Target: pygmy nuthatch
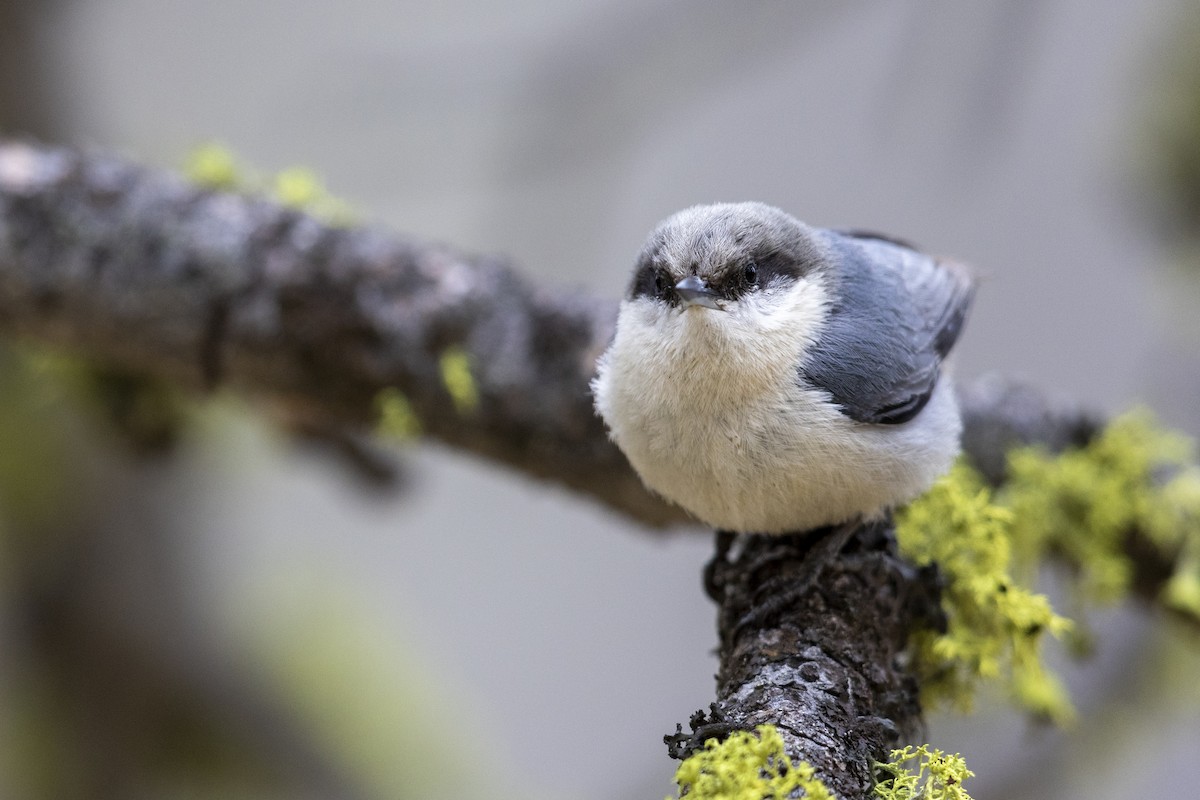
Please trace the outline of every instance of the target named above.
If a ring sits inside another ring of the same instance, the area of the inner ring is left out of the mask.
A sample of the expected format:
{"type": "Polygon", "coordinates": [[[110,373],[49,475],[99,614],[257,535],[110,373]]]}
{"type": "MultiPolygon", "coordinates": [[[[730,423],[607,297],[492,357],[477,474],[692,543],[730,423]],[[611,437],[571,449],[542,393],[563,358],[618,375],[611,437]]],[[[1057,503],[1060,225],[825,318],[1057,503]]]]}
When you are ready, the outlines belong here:
{"type": "Polygon", "coordinates": [[[957,339],[973,295],[973,280],[963,265],[931,258],[885,237],[813,228],[772,207],[754,202],[692,207],[669,217],[651,234],[637,261],[628,293],[621,305],[614,340],[601,358],[592,385],[596,406],[615,441],[648,487],[718,530],[749,533],[799,532],[879,515],[927,490],[958,454],[961,421],[949,381],[939,380],[942,362],[957,339]]]}

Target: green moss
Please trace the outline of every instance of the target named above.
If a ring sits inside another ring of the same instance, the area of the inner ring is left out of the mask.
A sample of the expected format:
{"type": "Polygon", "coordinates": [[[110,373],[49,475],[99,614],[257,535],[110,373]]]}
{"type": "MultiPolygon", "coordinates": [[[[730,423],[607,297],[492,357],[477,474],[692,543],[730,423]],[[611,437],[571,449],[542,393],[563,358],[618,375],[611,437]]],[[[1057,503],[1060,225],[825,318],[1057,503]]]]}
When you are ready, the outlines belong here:
{"type": "MultiPolygon", "coordinates": [[[[774,726],[762,725],[755,732],[737,731],[723,741],[709,739],[703,748],[681,763],[674,776],[679,788],[678,797],[693,800],[783,800],[787,798],[804,798],[808,800],[834,800],[834,796],[806,762],[795,764],[787,756],[782,738],[774,726]]],[[[975,774],[967,768],[963,758],[923,745],[891,751],[889,763],[875,763],[877,783],[873,790],[873,796],[887,800],[971,800],[962,785],[975,774]]]]}
{"type": "Polygon", "coordinates": [[[291,167],[280,172],[273,178],[271,195],[283,205],[305,211],[333,224],[342,225],[350,224],[353,220],[353,215],[348,204],[328,192],[319,178],[313,171],[302,167],[291,167]]]}
{"type": "MultiPolygon", "coordinates": [[[[439,374],[443,385],[458,413],[464,416],[474,413],[479,405],[478,389],[472,373],[470,357],[462,348],[452,347],[442,352],[439,358],[439,374]]],[[[396,388],[388,388],[378,394],[375,401],[379,419],[380,433],[402,439],[413,439],[421,434],[421,424],[406,396],[396,388]]]]}
{"type": "Polygon", "coordinates": [[[479,393],[471,369],[470,357],[465,351],[457,347],[447,348],[442,354],[439,363],[442,381],[453,402],[458,413],[462,415],[469,415],[477,409],[479,402],[479,393]]]}
{"type": "Polygon", "coordinates": [[[782,738],[773,726],[765,725],[757,728],[755,733],[744,731],[736,732],[723,741],[709,739],[703,748],[682,762],[675,774],[680,796],[692,800],[783,800],[787,798],[806,798],[810,800],[832,800],[833,796],[821,781],[814,777],[814,769],[804,761],[794,765],[786,754],[782,738]]]}
{"type": "Polygon", "coordinates": [[[947,705],[969,711],[980,681],[998,681],[1019,706],[1035,714],[1061,722],[1071,720],[1073,711],[1060,681],[1042,664],[1041,647],[1046,632],[1058,636],[1070,628],[1070,621],[1054,613],[1047,599],[1020,585],[1011,574],[1012,558],[1011,531],[1015,514],[995,504],[974,471],[961,463],[928,493],[897,515],[897,534],[902,552],[918,564],[937,563],[946,581],[942,601],[948,624],[944,633],[927,630],[915,633],[911,642],[924,699],[930,705],[947,705]]]}
{"type": "Polygon", "coordinates": [[[1174,574],[1165,585],[1163,591],[1163,602],[1169,607],[1189,617],[1200,619],[1200,557],[1191,557],[1179,566],[1174,574]]]}
{"type": "Polygon", "coordinates": [[[281,204],[310,214],[331,225],[342,226],[354,223],[354,215],[349,204],[329,192],[314,171],[303,167],[289,167],[272,176],[258,174],[239,164],[230,150],[222,145],[211,143],[196,148],[188,157],[185,166],[185,175],[193,181],[208,188],[224,191],[240,191],[250,194],[268,195],[281,204]]]}
{"type": "Polygon", "coordinates": [[[1014,512],[1013,539],[1027,575],[1047,552],[1061,553],[1074,567],[1073,584],[1085,602],[1111,604],[1126,598],[1135,569],[1126,552],[1130,534],[1136,530],[1167,561],[1176,564],[1176,571],[1164,587],[1162,601],[1200,620],[1200,517],[1200,471],[1194,465],[1194,446],[1184,437],[1161,429],[1148,412],[1138,411],[1118,417],[1088,446],[1055,456],[1036,449],[1022,449],[1010,454],[1010,481],[1001,499],[1014,512]]]}
{"type": "Polygon", "coordinates": [[[972,800],[962,785],[975,774],[966,767],[964,759],[958,754],[950,756],[925,744],[915,748],[910,746],[890,752],[889,763],[876,763],[878,781],[873,791],[874,796],[886,800],[972,800]],[[910,766],[910,762],[915,762],[916,771],[910,766]]]}
{"type": "Polygon", "coordinates": [[[407,397],[396,388],[387,388],[377,394],[375,400],[378,417],[378,431],[385,436],[408,441],[416,438],[421,434],[422,426],[407,397]]]}
{"type": "Polygon", "coordinates": [[[186,177],[194,182],[210,188],[221,190],[236,190],[243,181],[240,176],[241,172],[231,151],[220,144],[209,143],[196,148],[188,157],[184,169],[186,177]]]}
{"type": "Polygon", "coordinates": [[[1071,704],[1059,680],[1042,662],[1044,635],[1080,634],[1076,625],[1054,612],[1046,598],[1030,589],[1045,558],[1054,553],[1071,565],[1070,578],[1082,611],[1090,604],[1111,604],[1124,599],[1130,590],[1135,567],[1128,554],[1129,538],[1134,531],[1175,570],[1162,589],[1163,604],[1200,622],[1200,470],[1194,465],[1194,448],[1187,438],[1162,430],[1146,412],[1134,412],[1115,419],[1087,446],[1055,455],[1028,447],[1009,454],[1009,477],[1003,489],[992,497],[974,471],[962,463],[930,491],[897,515],[897,533],[902,552],[918,564],[937,562],[946,580],[942,601],[948,624],[945,632],[920,631],[911,640],[925,701],[967,710],[981,681],[997,682],[1020,708],[1061,723],[1072,719],[1071,704]]]}

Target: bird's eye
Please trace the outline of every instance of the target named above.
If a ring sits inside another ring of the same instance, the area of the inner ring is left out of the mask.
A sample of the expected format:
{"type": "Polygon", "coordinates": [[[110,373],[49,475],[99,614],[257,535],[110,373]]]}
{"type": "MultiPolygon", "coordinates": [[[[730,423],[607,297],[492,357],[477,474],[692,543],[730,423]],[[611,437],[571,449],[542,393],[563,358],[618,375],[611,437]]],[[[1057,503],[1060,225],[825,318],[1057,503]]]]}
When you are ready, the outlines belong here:
{"type": "Polygon", "coordinates": [[[752,261],[746,264],[743,269],[744,279],[748,285],[757,285],[758,281],[758,268],[756,263],[752,261]]]}
{"type": "Polygon", "coordinates": [[[654,284],[656,293],[660,297],[666,296],[672,287],[672,283],[663,271],[658,271],[655,273],[654,284]]]}

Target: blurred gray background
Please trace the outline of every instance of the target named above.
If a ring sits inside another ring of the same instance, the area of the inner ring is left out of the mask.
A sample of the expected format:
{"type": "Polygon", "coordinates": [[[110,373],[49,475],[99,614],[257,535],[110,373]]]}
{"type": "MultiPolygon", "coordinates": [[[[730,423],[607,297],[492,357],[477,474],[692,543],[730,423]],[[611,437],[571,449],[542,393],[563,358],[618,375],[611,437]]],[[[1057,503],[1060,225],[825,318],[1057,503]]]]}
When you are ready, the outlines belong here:
{"type": "MultiPolygon", "coordinates": [[[[1109,413],[1148,402],[1171,424],[1200,429],[1191,354],[1199,340],[1195,282],[1179,269],[1180,249],[1153,220],[1154,121],[1188,3],[1172,0],[1133,3],[771,2],[403,2],[56,0],[15,16],[39,79],[17,90],[37,100],[36,127],[59,142],[118,152],[145,163],[177,168],[195,146],[215,140],[264,173],[304,164],[368,221],[407,234],[510,257],[535,279],[618,297],[643,238],[659,219],[690,203],[752,199],[773,203],[816,225],[876,228],[973,264],[987,276],[955,362],[957,374],[1009,373],[1109,413]]],[[[180,456],[167,464],[125,467],[128,496],[157,498],[153,519],[169,528],[166,566],[145,556],[132,533],[117,552],[113,592],[141,610],[167,584],[173,600],[162,629],[199,642],[216,662],[257,677],[360,797],[660,798],[674,790],[661,736],[713,697],[714,610],[699,586],[710,537],[700,529],[655,535],[573,496],[429,445],[406,450],[406,491],[373,494],[335,464],[273,431],[236,399],[218,398],[188,432],[180,456]]],[[[1067,669],[1084,715],[1071,735],[1036,728],[985,697],[975,717],[933,717],[927,740],[968,757],[976,797],[1183,797],[1200,783],[1200,724],[1194,674],[1172,672],[1159,626],[1134,610],[1104,616],[1094,658],[1067,669]]],[[[161,778],[149,796],[210,797],[182,771],[161,778]]]]}

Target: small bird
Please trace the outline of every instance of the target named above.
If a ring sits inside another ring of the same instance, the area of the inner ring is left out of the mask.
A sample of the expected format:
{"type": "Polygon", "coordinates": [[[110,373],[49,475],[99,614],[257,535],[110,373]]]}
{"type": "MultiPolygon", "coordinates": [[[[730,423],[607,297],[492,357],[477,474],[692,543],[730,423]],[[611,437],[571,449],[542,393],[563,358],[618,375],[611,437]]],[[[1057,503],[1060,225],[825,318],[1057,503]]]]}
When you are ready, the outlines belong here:
{"type": "Polygon", "coordinates": [[[653,231],[637,260],[626,297],[621,304],[613,341],[600,359],[592,386],[596,409],[645,485],[711,527],[735,533],[797,533],[881,516],[925,491],[951,464],[960,448],[961,421],[952,389],[941,373],[942,363],[958,337],[973,296],[973,277],[963,265],[924,255],[901,242],[879,235],[811,228],[778,209],[758,202],[696,206],[670,216],[653,231]]]}

